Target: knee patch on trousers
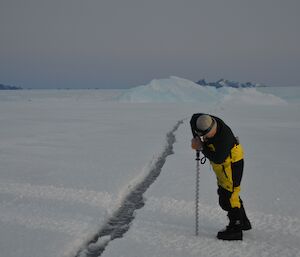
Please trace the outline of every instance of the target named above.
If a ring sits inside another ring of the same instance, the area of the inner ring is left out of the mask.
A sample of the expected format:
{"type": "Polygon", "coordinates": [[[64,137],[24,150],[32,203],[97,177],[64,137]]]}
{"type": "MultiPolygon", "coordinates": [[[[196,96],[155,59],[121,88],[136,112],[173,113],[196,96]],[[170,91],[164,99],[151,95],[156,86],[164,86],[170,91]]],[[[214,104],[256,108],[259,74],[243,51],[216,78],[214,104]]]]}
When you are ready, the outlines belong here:
{"type": "Polygon", "coordinates": [[[219,187],[218,190],[219,200],[219,204],[220,206],[223,210],[228,211],[232,209],[233,208],[240,208],[241,206],[240,198],[239,197],[240,187],[238,187],[234,188],[234,191],[232,192],[226,190],[221,187],[219,187]]]}
{"type": "Polygon", "coordinates": [[[233,192],[231,193],[230,202],[231,208],[240,208],[241,206],[240,198],[239,197],[240,187],[238,186],[239,187],[235,187],[233,192]]]}

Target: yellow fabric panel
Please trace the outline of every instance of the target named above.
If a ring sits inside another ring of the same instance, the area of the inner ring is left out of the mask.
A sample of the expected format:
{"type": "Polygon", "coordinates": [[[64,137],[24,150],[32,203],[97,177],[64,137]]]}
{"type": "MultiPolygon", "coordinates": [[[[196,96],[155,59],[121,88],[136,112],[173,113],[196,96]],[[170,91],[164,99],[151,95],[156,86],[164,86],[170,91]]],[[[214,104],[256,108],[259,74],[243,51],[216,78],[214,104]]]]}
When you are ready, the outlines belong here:
{"type": "Polygon", "coordinates": [[[239,200],[240,185],[239,187],[235,187],[230,199],[230,203],[232,208],[239,208],[241,207],[240,198],[239,200]]]}
{"type": "Polygon", "coordinates": [[[232,171],[231,166],[232,165],[224,165],[216,164],[212,163],[212,166],[217,178],[218,184],[219,185],[225,189],[231,192],[233,191],[232,171]]]}
{"type": "Polygon", "coordinates": [[[237,144],[239,145],[235,145],[231,150],[231,162],[233,163],[241,160],[242,158],[243,160],[244,153],[243,148],[241,144],[237,144]]]}
{"type": "Polygon", "coordinates": [[[233,187],[232,172],[231,163],[233,163],[242,160],[244,155],[242,146],[239,144],[240,145],[236,145],[231,149],[231,153],[222,164],[216,164],[212,162],[211,163],[213,169],[216,175],[218,183],[218,185],[231,192],[233,192],[233,187]]]}

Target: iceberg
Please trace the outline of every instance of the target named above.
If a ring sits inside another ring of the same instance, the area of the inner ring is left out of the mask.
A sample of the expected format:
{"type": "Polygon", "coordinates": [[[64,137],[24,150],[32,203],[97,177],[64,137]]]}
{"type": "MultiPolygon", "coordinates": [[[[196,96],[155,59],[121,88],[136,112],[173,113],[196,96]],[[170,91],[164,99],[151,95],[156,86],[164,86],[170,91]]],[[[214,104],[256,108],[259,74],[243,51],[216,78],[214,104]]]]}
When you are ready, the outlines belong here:
{"type": "Polygon", "coordinates": [[[201,103],[225,103],[233,101],[238,101],[247,104],[259,104],[268,105],[284,103],[284,100],[274,95],[258,91],[256,88],[252,87],[248,88],[240,87],[234,88],[236,87],[223,86],[225,87],[202,86],[189,80],[175,76],[171,76],[170,78],[152,80],[148,85],[143,85],[128,89],[121,94],[118,99],[121,102],[144,103],[201,103]]]}
{"type": "Polygon", "coordinates": [[[200,87],[195,83],[186,79],[181,78],[173,76],[169,78],[165,79],[155,79],[151,81],[148,85],[144,85],[132,88],[125,92],[119,99],[120,101],[129,102],[138,102],[142,103],[149,102],[165,102],[169,103],[176,102],[182,102],[215,101],[219,100],[221,96],[215,88],[210,88],[200,87]]]}

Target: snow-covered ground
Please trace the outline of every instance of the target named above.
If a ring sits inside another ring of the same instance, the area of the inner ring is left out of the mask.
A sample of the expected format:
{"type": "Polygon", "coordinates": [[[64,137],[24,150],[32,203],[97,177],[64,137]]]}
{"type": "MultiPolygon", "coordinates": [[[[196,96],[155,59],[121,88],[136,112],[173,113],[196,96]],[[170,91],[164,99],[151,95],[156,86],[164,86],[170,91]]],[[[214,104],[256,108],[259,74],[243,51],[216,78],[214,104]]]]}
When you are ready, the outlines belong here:
{"type": "Polygon", "coordinates": [[[106,257],[127,256],[217,256],[288,256],[293,257],[300,256],[300,209],[299,192],[300,175],[298,166],[300,138],[300,88],[217,89],[205,88],[183,79],[173,77],[169,79],[155,80],[148,85],[127,90],[65,90],[40,91],[36,90],[0,92],[0,241],[1,257],[64,257],[87,256],[94,252],[106,257]],[[218,207],[215,177],[208,164],[201,166],[199,237],[195,236],[194,208],[196,165],[194,153],[190,148],[191,133],[189,126],[189,117],[196,112],[208,112],[223,118],[240,138],[245,150],[245,168],[241,195],[254,228],[245,233],[243,242],[223,242],[215,238],[216,233],[227,224],[226,214],[218,207]]]}

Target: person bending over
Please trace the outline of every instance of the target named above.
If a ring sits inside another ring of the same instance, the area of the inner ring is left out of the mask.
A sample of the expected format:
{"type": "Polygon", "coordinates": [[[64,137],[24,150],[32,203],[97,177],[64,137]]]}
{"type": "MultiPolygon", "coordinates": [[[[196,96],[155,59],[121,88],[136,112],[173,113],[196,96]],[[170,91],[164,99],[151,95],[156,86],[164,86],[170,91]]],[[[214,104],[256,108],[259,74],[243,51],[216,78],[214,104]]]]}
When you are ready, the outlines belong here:
{"type": "Polygon", "coordinates": [[[190,122],[193,138],[191,143],[192,149],[202,152],[205,157],[208,158],[216,175],[218,187],[219,204],[222,209],[226,211],[229,219],[229,224],[225,229],[218,232],[217,237],[218,239],[227,240],[243,240],[243,231],[252,229],[250,221],[247,217],[243,203],[239,195],[240,191],[240,186],[244,167],[243,150],[242,146],[234,135],[232,131],[220,118],[206,114],[200,113],[196,113],[192,115],[190,122]]]}

